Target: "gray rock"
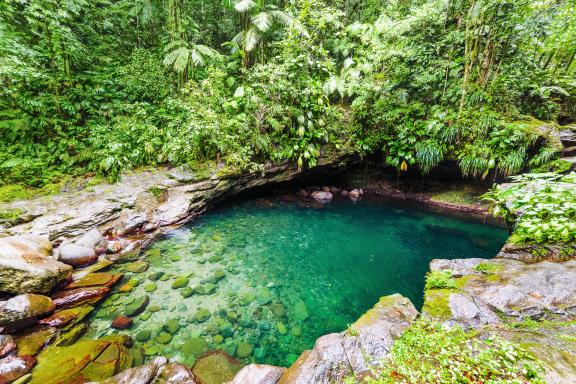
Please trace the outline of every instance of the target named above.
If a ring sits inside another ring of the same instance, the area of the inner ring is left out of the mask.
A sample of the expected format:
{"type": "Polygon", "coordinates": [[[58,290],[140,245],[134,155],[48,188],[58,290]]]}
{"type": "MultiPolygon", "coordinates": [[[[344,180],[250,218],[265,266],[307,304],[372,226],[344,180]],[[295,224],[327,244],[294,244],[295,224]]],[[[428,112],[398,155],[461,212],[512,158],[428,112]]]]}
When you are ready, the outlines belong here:
{"type": "Polygon", "coordinates": [[[246,366],[241,370],[239,371],[230,384],[276,384],[286,369],[285,368],[266,365],[252,364],[246,366]]]}
{"type": "Polygon", "coordinates": [[[50,257],[52,250],[52,246],[46,238],[35,236],[15,236],[0,239],[0,291],[12,293],[41,293],[46,294],[51,292],[55,285],[67,279],[72,273],[73,268],[50,257]]]}
{"type": "Polygon", "coordinates": [[[409,300],[398,294],[384,297],[370,310],[351,326],[349,330],[342,333],[326,335],[318,339],[313,349],[309,351],[305,351],[291,367],[287,369],[277,384],[329,384],[335,382],[341,382],[347,377],[352,376],[361,377],[369,372],[372,368],[381,364],[383,360],[388,354],[393,342],[407,329],[417,316],[417,311],[409,300]]]}
{"type": "Polygon", "coordinates": [[[105,240],[98,229],[94,228],[83,235],[74,242],[77,245],[92,249],[94,249],[98,246],[105,242],[105,240]]]}
{"type": "MultiPolygon", "coordinates": [[[[544,262],[528,264],[517,260],[505,259],[482,260],[478,259],[467,259],[465,260],[434,260],[431,264],[431,270],[452,270],[454,278],[460,279],[457,284],[459,289],[455,291],[431,290],[426,293],[426,299],[438,303],[437,295],[442,292],[448,305],[448,313],[441,319],[456,322],[467,327],[475,327],[502,322],[508,317],[515,322],[522,318],[532,318],[569,319],[568,309],[576,306],[576,260],[560,263],[544,262]]],[[[425,303],[424,312],[432,313],[425,303]]]]}
{"type": "Polygon", "coordinates": [[[179,181],[181,183],[186,183],[195,181],[197,178],[194,173],[193,169],[187,164],[171,169],[168,173],[168,177],[175,180],[179,181]]]}
{"type": "Polygon", "coordinates": [[[160,368],[158,373],[151,384],[197,384],[193,374],[187,367],[181,364],[171,363],[165,365],[160,368]]]}
{"type": "Polygon", "coordinates": [[[14,326],[20,323],[24,323],[50,313],[54,310],[55,306],[51,299],[45,296],[33,294],[22,294],[14,297],[6,301],[0,302],[0,326],[14,326]]]}
{"type": "Polygon", "coordinates": [[[74,267],[78,267],[88,265],[96,262],[98,258],[93,248],[88,247],[74,243],[64,243],[59,248],[59,253],[60,261],[66,264],[70,265],[74,267]]]}

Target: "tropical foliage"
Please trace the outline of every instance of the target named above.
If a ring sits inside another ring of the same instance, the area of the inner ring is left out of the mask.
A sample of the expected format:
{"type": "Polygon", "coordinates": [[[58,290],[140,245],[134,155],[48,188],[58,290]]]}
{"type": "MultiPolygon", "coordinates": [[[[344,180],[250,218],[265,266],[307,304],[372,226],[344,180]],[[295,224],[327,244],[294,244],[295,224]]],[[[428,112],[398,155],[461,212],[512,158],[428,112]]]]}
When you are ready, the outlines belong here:
{"type": "Polygon", "coordinates": [[[576,43],[573,1],[451,0],[367,1],[355,0],[227,0],[222,2],[202,0],[119,0],[109,1],[61,0],[7,0],[0,4],[0,181],[39,187],[71,175],[98,173],[116,180],[123,170],[141,166],[206,162],[219,162],[235,170],[254,171],[268,162],[289,161],[300,168],[313,167],[324,152],[336,149],[355,151],[362,156],[372,156],[400,173],[416,169],[425,174],[447,160],[457,163],[465,177],[495,178],[516,174],[528,168],[553,169],[559,148],[541,134],[539,119],[554,125],[572,123],[576,115],[576,43]]]}
{"type": "Polygon", "coordinates": [[[576,175],[573,171],[571,174],[564,176],[553,173],[537,174],[525,174],[512,179],[517,182],[506,187],[496,186],[483,197],[492,202],[492,212],[497,217],[501,217],[514,224],[514,231],[511,240],[516,243],[571,243],[576,241],[576,175]]]}

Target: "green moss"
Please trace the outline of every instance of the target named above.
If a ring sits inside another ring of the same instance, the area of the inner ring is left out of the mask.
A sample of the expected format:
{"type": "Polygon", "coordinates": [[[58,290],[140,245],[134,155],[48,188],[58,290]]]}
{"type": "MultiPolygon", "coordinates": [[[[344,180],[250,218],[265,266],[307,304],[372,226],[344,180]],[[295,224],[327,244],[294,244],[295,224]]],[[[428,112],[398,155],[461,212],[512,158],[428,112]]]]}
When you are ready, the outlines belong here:
{"type": "Polygon", "coordinates": [[[429,271],[426,276],[426,283],[425,288],[426,290],[433,289],[453,289],[457,288],[455,280],[452,277],[452,271],[429,271]]]}
{"type": "Polygon", "coordinates": [[[6,210],[0,210],[0,220],[13,221],[17,219],[22,213],[23,212],[19,209],[10,209],[6,210]]]}
{"type": "Polygon", "coordinates": [[[4,186],[0,186],[0,202],[9,202],[15,200],[20,200],[28,198],[32,196],[30,188],[29,190],[20,185],[6,185],[4,186]]]}
{"type": "MultiPolygon", "coordinates": [[[[543,384],[541,363],[535,362],[532,355],[516,344],[491,335],[484,336],[478,333],[468,333],[458,327],[446,329],[439,324],[431,323],[425,319],[421,319],[415,323],[397,340],[392,349],[390,355],[374,378],[369,378],[362,382],[370,384],[419,383],[437,384],[446,383],[508,383],[517,382],[537,384],[543,384]]],[[[357,381],[344,381],[352,383],[357,381]]]]}
{"type": "Polygon", "coordinates": [[[423,311],[432,317],[436,319],[448,319],[451,315],[451,311],[449,307],[449,298],[452,292],[450,289],[434,289],[426,291],[425,301],[423,307],[423,311]]]}
{"type": "Polygon", "coordinates": [[[474,270],[482,273],[489,274],[494,274],[502,270],[503,266],[499,264],[484,262],[486,263],[481,263],[474,267],[474,270]]]}
{"type": "Polygon", "coordinates": [[[440,192],[432,195],[430,198],[433,201],[452,204],[465,206],[469,206],[476,205],[479,200],[478,196],[470,192],[463,190],[456,190],[450,191],[440,192]]]}

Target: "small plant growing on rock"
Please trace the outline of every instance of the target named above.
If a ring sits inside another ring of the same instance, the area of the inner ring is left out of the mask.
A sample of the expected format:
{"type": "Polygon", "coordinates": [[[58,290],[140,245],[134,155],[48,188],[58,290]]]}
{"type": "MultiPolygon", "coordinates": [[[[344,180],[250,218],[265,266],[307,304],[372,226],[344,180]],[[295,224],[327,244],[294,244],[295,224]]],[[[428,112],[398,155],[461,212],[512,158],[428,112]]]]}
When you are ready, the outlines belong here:
{"type": "Polygon", "coordinates": [[[455,280],[452,277],[452,271],[432,271],[427,273],[426,278],[426,283],[425,288],[426,290],[433,289],[456,289],[457,287],[455,280]]]}

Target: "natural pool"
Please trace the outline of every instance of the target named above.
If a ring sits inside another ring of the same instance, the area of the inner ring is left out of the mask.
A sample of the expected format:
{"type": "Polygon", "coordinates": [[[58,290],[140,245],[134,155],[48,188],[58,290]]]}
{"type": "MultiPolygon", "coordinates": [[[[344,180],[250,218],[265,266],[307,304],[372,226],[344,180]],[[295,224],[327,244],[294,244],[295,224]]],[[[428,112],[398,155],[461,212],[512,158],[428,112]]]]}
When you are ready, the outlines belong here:
{"type": "Polygon", "coordinates": [[[399,293],[411,299],[418,308],[422,305],[424,279],[430,261],[435,258],[494,257],[508,235],[503,229],[473,220],[437,213],[417,205],[369,199],[354,203],[347,199],[335,201],[323,207],[304,201],[283,201],[278,197],[238,202],[215,210],[189,225],[174,231],[151,246],[139,262],[115,265],[114,269],[125,274],[123,286],[100,306],[94,317],[89,336],[100,336],[116,332],[132,335],[148,356],[159,355],[171,357],[191,366],[197,357],[208,350],[221,349],[244,361],[288,366],[321,335],[344,330],[384,295],[399,293]],[[117,331],[110,328],[111,319],[127,311],[137,315],[130,330],[117,331]]]}

